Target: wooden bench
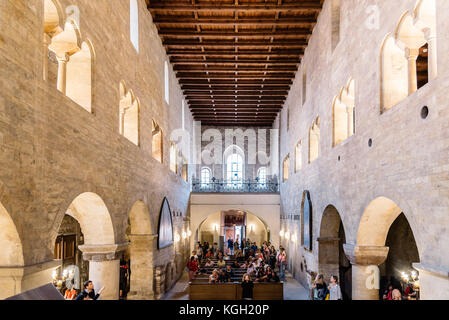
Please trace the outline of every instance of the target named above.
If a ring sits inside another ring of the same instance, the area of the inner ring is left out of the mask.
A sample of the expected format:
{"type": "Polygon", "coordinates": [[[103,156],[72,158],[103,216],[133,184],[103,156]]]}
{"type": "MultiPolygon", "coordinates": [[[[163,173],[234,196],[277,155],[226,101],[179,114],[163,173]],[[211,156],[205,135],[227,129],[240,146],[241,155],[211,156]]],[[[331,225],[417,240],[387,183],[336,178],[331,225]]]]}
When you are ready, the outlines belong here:
{"type": "MultiPolygon", "coordinates": [[[[189,283],[189,300],[242,300],[242,291],[241,282],[235,283],[215,284],[203,283],[199,281],[189,283]]],[[[283,300],[283,281],[278,283],[254,283],[253,296],[254,300],[283,300]]]]}

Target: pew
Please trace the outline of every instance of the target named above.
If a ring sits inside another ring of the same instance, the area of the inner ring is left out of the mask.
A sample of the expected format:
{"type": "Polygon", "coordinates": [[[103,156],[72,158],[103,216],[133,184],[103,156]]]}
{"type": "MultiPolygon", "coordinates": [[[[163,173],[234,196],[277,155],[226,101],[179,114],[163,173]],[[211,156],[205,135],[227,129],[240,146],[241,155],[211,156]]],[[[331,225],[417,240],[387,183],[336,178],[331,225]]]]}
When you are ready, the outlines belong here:
{"type": "MultiPolygon", "coordinates": [[[[228,283],[222,284],[214,284],[204,283],[194,279],[189,285],[189,300],[242,300],[242,293],[241,282],[228,283]]],[[[253,296],[255,300],[283,300],[283,281],[278,283],[254,283],[253,296]]]]}

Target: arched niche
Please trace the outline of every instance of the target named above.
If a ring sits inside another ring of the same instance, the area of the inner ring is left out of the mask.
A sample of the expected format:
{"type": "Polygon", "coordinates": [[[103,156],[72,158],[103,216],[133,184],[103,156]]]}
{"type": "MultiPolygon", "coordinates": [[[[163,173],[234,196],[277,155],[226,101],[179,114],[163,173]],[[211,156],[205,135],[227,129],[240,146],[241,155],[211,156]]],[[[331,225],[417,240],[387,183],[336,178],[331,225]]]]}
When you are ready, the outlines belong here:
{"type": "Polygon", "coordinates": [[[93,63],[95,56],[95,54],[92,43],[88,40],[83,42],[79,51],[71,56],[67,64],[66,79],[66,95],[75,102],[89,112],[92,112],[92,91],[93,69],[93,63]]]}

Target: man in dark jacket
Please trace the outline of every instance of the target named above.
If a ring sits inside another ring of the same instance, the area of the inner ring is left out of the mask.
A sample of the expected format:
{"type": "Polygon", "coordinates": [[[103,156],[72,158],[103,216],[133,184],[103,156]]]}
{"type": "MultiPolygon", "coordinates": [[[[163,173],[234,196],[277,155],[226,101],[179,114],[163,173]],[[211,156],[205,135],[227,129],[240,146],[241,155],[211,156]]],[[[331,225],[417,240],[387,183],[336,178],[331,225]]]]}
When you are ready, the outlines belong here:
{"type": "Polygon", "coordinates": [[[84,283],[84,290],[77,296],[76,300],[97,300],[103,291],[104,289],[104,287],[103,287],[99,290],[97,294],[95,294],[94,286],[92,281],[89,280],[84,283]]]}

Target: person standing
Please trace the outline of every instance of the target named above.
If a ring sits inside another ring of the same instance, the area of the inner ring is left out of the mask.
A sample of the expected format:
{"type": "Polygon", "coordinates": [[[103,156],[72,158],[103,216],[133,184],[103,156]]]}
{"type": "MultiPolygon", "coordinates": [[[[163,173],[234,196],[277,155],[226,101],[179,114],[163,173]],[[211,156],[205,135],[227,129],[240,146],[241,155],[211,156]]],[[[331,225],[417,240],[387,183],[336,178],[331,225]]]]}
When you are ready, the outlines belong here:
{"type": "Polygon", "coordinates": [[[234,247],[234,242],[232,238],[229,238],[227,242],[229,254],[232,255],[234,254],[233,245],[234,247]]]}
{"type": "Polygon", "coordinates": [[[190,260],[187,265],[188,271],[189,269],[189,281],[190,283],[193,279],[195,275],[198,270],[198,263],[194,256],[191,256],[190,260]]]}
{"type": "Polygon", "coordinates": [[[313,288],[313,300],[325,300],[326,297],[328,292],[328,289],[325,282],[324,283],[324,278],[322,274],[318,274],[315,280],[315,282],[313,288]]]}
{"type": "Polygon", "coordinates": [[[338,277],[333,275],[331,275],[330,280],[330,284],[328,288],[329,292],[329,300],[343,300],[342,296],[341,289],[338,283],[338,277]]]}
{"type": "Polygon", "coordinates": [[[93,282],[90,280],[89,280],[84,283],[84,290],[78,295],[76,299],[77,301],[82,300],[97,300],[100,296],[104,289],[104,285],[98,292],[99,293],[95,293],[93,282]]]}
{"type": "Polygon", "coordinates": [[[241,285],[242,287],[242,299],[245,300],[252,300],[253,298],[253,289],[254,285],[250,278],[248,274],[244,274],[243,277],[241,285]]]}
{"type": "Polygon", "coordinates": [[[284,248],[280,248],[280,252],[278,256],[279,274],[279,276],[281,280],[285,280],[285,272],[287,261],[287,257],[284,248]]]}

